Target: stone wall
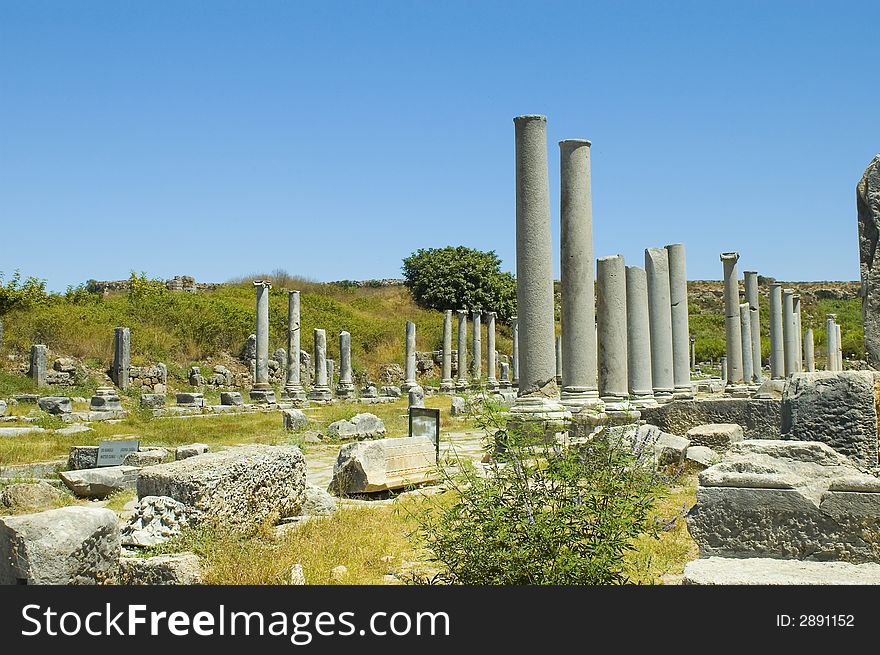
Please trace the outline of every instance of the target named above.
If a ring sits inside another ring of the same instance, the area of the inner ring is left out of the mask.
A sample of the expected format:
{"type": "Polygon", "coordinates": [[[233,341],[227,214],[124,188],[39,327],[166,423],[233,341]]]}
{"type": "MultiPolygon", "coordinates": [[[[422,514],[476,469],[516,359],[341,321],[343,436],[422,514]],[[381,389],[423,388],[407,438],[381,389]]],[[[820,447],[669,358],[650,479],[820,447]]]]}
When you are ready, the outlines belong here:
{"type": "Polygon", "coordinates": [[[140,390],[145,393],[165,393],[167,388],[167,367],[162,362],[154,366],[131,366],[129,370],[129,385],[133,388],[140,390]]]}
{"type": "Polygon", "coordinates": [[[782,401],[774,399],[737,398],[720,398],[718,399],[678,400],[662,405],[640,409],[642,419],[666,432],[677,435],[685,435],[689,429],[700,425],[712,423],[732,423],[742,426],[746,439],[779,439],[782,420],[782,401]]]}

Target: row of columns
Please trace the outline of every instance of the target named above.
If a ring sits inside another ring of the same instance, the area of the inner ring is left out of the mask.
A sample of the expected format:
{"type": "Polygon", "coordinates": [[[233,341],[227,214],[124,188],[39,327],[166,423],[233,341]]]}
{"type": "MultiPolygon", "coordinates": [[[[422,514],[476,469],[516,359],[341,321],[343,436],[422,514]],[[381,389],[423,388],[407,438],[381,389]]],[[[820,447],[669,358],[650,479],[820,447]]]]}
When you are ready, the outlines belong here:
{"type": "MultiPolygon", "coordinates": [[[[496,313],[473,311],[472,316],[474,334],[472,342],[472,359],[471,372],[474,384],[479,384],[482,376],[482,317],[485,316],[487,328],[487,367],[486,386],[492,389],[509,386],[510,365],[501,364],[502,372],[500,382],[497,376],[498,370],[496,344],[496,313]]],[[[469,387],[467,368],[467,310],[457,310],[458,320],[458,338],[457,342],[458,362],[458,381],[452,379],[452,310],[446,310],[444,314],[441,377],[440,390],[446,394],[456,389],[464,389],[469,387]]],[[[407,322],[407,384],[415,383],[415,326],[407,322]],[[410,338],[410,325],[412,325],[412,338],[410,338]]],[[[518,356],[518,340],[517,317],[513,317],[513,369],[516,370],[516,360],[518,356]]]]}

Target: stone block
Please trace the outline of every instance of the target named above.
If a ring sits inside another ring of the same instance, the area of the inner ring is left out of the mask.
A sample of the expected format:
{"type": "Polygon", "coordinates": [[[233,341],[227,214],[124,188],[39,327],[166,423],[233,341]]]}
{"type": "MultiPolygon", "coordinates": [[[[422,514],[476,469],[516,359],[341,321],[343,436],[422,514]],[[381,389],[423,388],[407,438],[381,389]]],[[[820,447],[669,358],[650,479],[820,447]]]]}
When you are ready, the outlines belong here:
{"type": "Polygon", "coordinates": [[[222,393],[221,391],[220,398],[221,405],[238,406],[244,406],[244,401],[241,392],[233,392],[227,391],[222,393]]]}
{"type": "Polygon", "coordinates": [[[397,386],[391,385],[386,385],[381,387],[380,394],[382,396],[396,398],[400,398],[402,394],[401,388],[397,386]]]}
{"type": "Polygon", "coordinates": [[[192,444],[179,446],[175,450],[175,460],[183,460],[192,457],[205,454],[210,450],[207,444],[197,443],[192,444]]]}
{"type": "Polygon", "coordinates": [[[379,436],[386,434],[386,429],[383,421],[378,417],[370,413],[360,413],[347,420],[343,419],[330,424],[327,429],[327,434],[332,437],[337,438],[344,438],[367,439],[379,436]]]}
{"type": "Polygon", "coordinates": [[[692,445],[697,446],[706,446],[718,451],[725,451],[731,444],[744,440],[744,433],[742,427],[736,424],[728,423],[711,423],[693,427],[687,431],[686,436],[692,445]]]}
{"type": "Polygon", "coordinates": [[[336,500],[327,491],[310,484],[306,486],[305,499],[301,511],[301,516],[329,515],[337,509],[336,500]]]}
{"type": "Polygon", "coordinates": [[[69,450],[67,468],[72,471],[97,468],[98,446],[72,446],[69,450]]]}
{"type": "Polygon", "coordinates": [[[176,404],[180,406],[191,407],[205,407],[205,401],[204,394],[192,392],[176,393],[176,404]]]}
{"type": "Polygon", "coordinates": [[[797,373],[789,377],[783,394],[782,407],[782,439],[823,442],[836,451],[865,466],[878,466],[878,386],[880,375],[870,371],[851,371],[823,372],[797,373]]]}
{"type": "Polygon", "coordinates": [[[61,472],[59,476],[64,484],[79,498],[99,499],[127,489],[135,489],[139,468],[131,466],[114,466],[61,472]]]}
{"type": "Polygon", "coordinates": [[[700,473],[696,504],[687,515],[688,527],[703,556],[793,558],[824,561],[839,560],[856,563],[880,561],[880,478],[862,472],[849,460],[823,443],[774,440],[747,440],[733,445],[720,463],[700,473]]]}
{"type": "Polygon", "coordinates": [[[310,420],[305,413],[298,409],[287,409],[282,412],[283,421],[283,425],[286,430],[297,431],[304,429],[309,424],[310,420]]]}
{"type": "Polygon", "coordinates": [[[0,506],[16,511],[45,509],[63,500],[68,495],[45,481],[35,483],[18,483],[5,486],[0,494],[0,506]]]}
{"type": "Polygon", "coordinates": [[[732,558],[710,557],[689,562],[685,565],[683,584],[695,585],[880,585],[880,564],[872,563],[854,564],[846,562],[826,562],[763,558],[732,558]]]}
{"type": "Polygon", "coordinates": [[[34,514],[0,517],[0,584],[28,584],[83,585],[113,583],[117,578],[120,549],[120,535],[116,513],[109,509],[72,506],[34,514]]]}
{"type": "Polygon", "coordinates": [[[304,500],[306,477],[305,461],[300,449],[294,446],[273,446],[252,445],[235,447],[218,452],[142,469],[137,484],[138,496],[168,496],[186,505],[194,522],[210,522],[226,526],[252,526],[298,514],[304,500]]]}
{"type": "Polygon", "coordinates": [[[692,463],[703,468],[707,468],[717,463],[721,460],[721,456],[709,447],[697,445],[690,445],[687,450],[686,457],[687,462],[692,463]]]}
{"type": "Polygon", "coordinates": [[[438,481],[435,444],[427,437],[402,437],[346,444],[341,450],[334,465],[333,476],[329,490],[337,495],[343,495],[393,490],[438,481]]]}
{"type": "Polygon", "coordinates": [[[160,464],[167,458],[169,453],[166,449],[158,447],[145,447],[136,452],[129,453],[123,461],[123,465],[128,466],[142,467],[160,464]]]}
{"type": "Polygon", "coordinates": [[[154,546],[165,542],[179,535],[181,530],[189,525],[189,513],[186,505],[169,497],[159,496],[145,496],[139,500],[131,516],[122,531],[121,536],[122,544],[128,546],[139,546],[143,547],[154,546]]]}
{"type": "Polygon", "coordinates": [[[119,583],[127,585],[189,585],[202,584],[202,572],[198,556],[190,552],[161,555],[146,558],[130,557],[120,558],[119,583]]]}
{"type": "Polygon", "coordinates": [[[713,423],[733,423],[742,427],[746,439],[779,439],[783,403],[779,400],[748,398],[706,398],[691,400],[680,400],[652,407],[641,408],[641,418],[648,423],[656,426],[668,433],[682,435],[695,426],[713,423]]]}
{"type": "Polygon", "coordinates": [[[60,416],[72,413],[72,405],[70,397],[60,396],[47,396],[39,398],[38,403],[39,407],[44,411],[52,415],[60,416]]]}
{"type": "Polygon", "coordinates": [[[157,409],[165,407],[166,403],[166,395],[163,393],[143,393],[140,398],[140,405],[142,408],[157,409]]]}

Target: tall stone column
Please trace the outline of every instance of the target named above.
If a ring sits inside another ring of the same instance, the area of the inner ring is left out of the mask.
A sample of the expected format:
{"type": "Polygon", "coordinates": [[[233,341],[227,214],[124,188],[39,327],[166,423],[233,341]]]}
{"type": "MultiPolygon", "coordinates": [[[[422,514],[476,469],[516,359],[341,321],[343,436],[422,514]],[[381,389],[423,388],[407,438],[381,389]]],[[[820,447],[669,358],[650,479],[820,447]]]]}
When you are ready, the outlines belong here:
{"type": "Polygon", "coordinates": [[[271,282],[263,280],[253,281],[256,293],[256,345],[255,378],[254,385],[250,393],[251,400],[255,403],[275,403],[275,395],[269,383],[269,370],[268,366],[269,356],[269,291],[271,287],[271,282]]]}
{"type": "Polygon", "coordinates": [[[668,253],[664,248],[647,248],[645,252],[645,265],[648,293],[652,381],[655,400],[659,402],[667,402],[673,398],[674,388],[673,355],[672,326],[668,253]]]}
{"type": "Polygon", "coordinates": [[[770,335],[770,363],[772,379],[781,379],[785,377],[785,363],[783,333],[784,335],[783,320],[782,295],[782,285],[778,283],[770,284],[769,303],[770,323],[769,327],[770,335]]]}
{"type": "Polygon", "coordinates": [[[512,341],[511,368],[512,378],[512,385],[518,387],[519,379],[519,328],[518,317],[516,316],[511,317],[512,341]]]}
{"type": "Polygon", "coordinates": [[[665,246],[667,254],[669,273],[673,366],[674,397],[684,399],[693,398],[693,389],[690,379],[690,338],[688,308],[688,298],[685,245],[679,243],[665,246]]]}
{"type": "Polygon", "coordinates": [[[633,266],[625,266],[626,305],[627,355],[628,389],[632,403],[638,408],[657,404],[654,396],[652,380],[647,280],[645,269],[633,266]]]}
{"type": "Polygon", "coordinates": [[[546,130],[546,117],[534,115],[515,117],[516,200],[517,304],[520,332],[518,372],[519,378],[518,398],[510,412],[516,414],[527,414],[548,419],[564,418],[567,413],[556,400],[559,393],[555,378],[554,335],[554,300],[546,130]]]}
{"type": "Polygon", "coordinates": [[[691,361],[691,369],[695,371],[697,365],[696,361],[695,346],[695,337],[690,337],[690,345],[691,355],[690,353],[691,361]]]}
{"type": "Polygon", "coordinates": [[[626,275],[624,258],[619,255],[597,258],[597,314],[598,344],[598,383],[600,398],[604,401],[606,411],[613,412],[627,409],[629,392],[628,388],[627,341],[627,333],[620,327],[627,324],[626,286],[626,275]]]}
{"type": "Polygon", "coordinates": [[[815,372],[814,336],[813,329],[807,329],[804,338],[804,355],[806,370],[808,372],[815,372]]]}
{"type": "Polygon", "coordinates": [[[562,383],[563,373],[562,336],[558,334],[555,339],[555,352],[556,376],[557,384],[561,385],[562,383]]]}
{"type": "Polygon", "coordinates": [[[352,376],[351,349],[351,337],[350,333],[346,331],[342,331],[339,336],[340,358],[340,371],[339,382],[336,389],[336,394],[337,398],[349,399],[353,397],[355,392],[352,376]]]}
{"type": "Polygon", "coordinates": [[[468,314],[467,310],[457,310],[458,324],[458,337],[457,342],[458,360],[457,365],[458,369],[457,384],[457,389],[465,389],[468,387],[467,368],[467,318],[468,314]]]}
{"type": "Polygon", "coordinates": [[[837,349],[837,370],[842,371],[844,370],[842,348],[842,342],[841,327],[839,323],[835,323],[836,335],[835,341],[837,349]]]}
{"type": "Polygon", "coordinates": [[[725,329],[727,365],[726,392],[731,393],[742,393],[746,391],[744,386],[741,323],[739,308],[739,297],[738,276],[736,264],[739,258],[739,253],[733,252],[721,253],[721,260],[723,264],[725,329]]]}
{"type": "Polygon", "coordinates": [[[29,375],[36,385],[41,388],[47,386],[48,362],[48,349],[46,345],[42,344],[36,344],[31,347],[30,360],[29,375]]]}
{"type": "Polygon", "coordinates": [[[129,386],[130,363],[131,359],[130,343],[130,329],[127,327],[116,327],[114,337],[114,357],[111,371],[113,381],[118,388],[123,390],[127,390],[129,386]]]}
{"type": "Polygon", "coordinates": [[[493,390],[498,388],[499,384],[496,375],[496,339],[495,324],[496,316],[495,312],[486,312],[487,334],[487,384],[488,388],[493,390]]]}
{"type": "Polygon", "coordinates": [[[315,381],[312,389],[308,396],[309,400],[320,402],[329,402],[332,398],[328,383],[327,366],[326,341],[326,334],[325,329],[313,329],[314,351],[313,357],[314,361],[315,381]]]}
{"type": "Polygon", "coordinates": [[[727,356],[720,357],[721,379],[726,381],[728,378],[728,373],[727,356]]]}
{"type": "Polygon", "coordinates": [[[405,380],[401,387],[401,391],[405,393],[415,386],[419,386],[416,377],[416,324],[410,321],[406,321],[406,350],[405,373],[405,380]]]}
{"type": "Polygon", "coordinates": [[[326,362],[327,380],[327,384],[328,388],[332,389],[334,384],[335,374],[335,359],[327,358],[326,362]]]}
{"type": "Polygon", "coordinates": [[[799,358],[797,332],[797,325],[793,300],[794,290],[789,288],[782,289],[783,311],[783,333],[785,368],[785,373],[786,377],[797,372],[797,363],[799,358]]]}
{"type": "Polygon", "coordinates": [[[444,393],[451,393],[456,385],[452,377],[452,310],[447,310],[444,312],[443,333],[443,346],[440,391],[444,393]]]}
{"type": "Polygon", "coordinates": [[[288,291],[288,363],[285,383],[281,396],[282,400],[291,401],[301,403],[307,400],[306,394],[302,385],[300,363],[301,342],[300,291],[288,291]]]}
{"type": "Polygon", "coordinates": [[[471,368],[472,378],[472,386],[478,387],[481,383],[482,373],[482,337],[481,314],[479,310],[472,310],[472,327],[473,331],[472,346],[472,364],[471,368]]]}
{"type": "Polygon", "coordinates": [[[801,305],[801,299],[800,294],[796,293],[792,296],[793,311],[795,320],[795,335],[797,348],[795,366],[796,372],[803,372],[803,364],[802,355],[803,351],[802,342],[801,305]]]}
{"type": "Polygon", "coordinates": [[[585,408],[601,410],[597,381],[597,352],[595,322],[595,283],[593,249],[590,153],[591,142],[587,140],[572,139],[560,141],[560,194],[562,322],[561,352],[560,363],[562,380],[561,403],[573,412],[585,408]]]}
{"type": "Polygon", "coordinates": [[[741,339],[743,355],[743,378],[749,385],[753,384],[754,378],[753,367],[753,361],[751,355],[752,342],[751,337],[751,329],[750,308],[749,303],[742,303],[739,307],[740,311],[741,331],[741,339]]]}
{"type": "MultiPolygon", "coordinates": [[[[758,273],[754,271],[744,271],[744,279],[745,299],[749,306],[750,326],[751,342],[748,351],[751,355],[752,361],[752,382],[759,385],[762,381],[762,369],[760,321],[758,273]]],[[[744,350],[744,360],[746,355],[744,350]]]]}
{"type": "Polygon", "coordinates": [[[834,371],[838,370],[836,338],[837,337],[836,326],[836,314],[827,314],[826,321],[826,344],[827,354],[826,371],[834,371]]]}

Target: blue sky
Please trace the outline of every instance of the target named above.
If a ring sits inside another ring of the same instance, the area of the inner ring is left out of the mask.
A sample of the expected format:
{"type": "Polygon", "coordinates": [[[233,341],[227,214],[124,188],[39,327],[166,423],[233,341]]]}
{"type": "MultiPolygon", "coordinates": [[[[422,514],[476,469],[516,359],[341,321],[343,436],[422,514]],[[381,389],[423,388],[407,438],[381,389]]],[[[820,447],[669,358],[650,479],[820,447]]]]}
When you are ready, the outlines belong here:
{"type": "Polygon", "coordinates": [[[880,83],[876,49],[880,2],[269,2],[129,2],[0,0],[0,271],[42,277],[55,290],[90,279],[124,279],[132,269],[162,278],[184,273],[209,282],[279,268],[317,280],[399,277],[401,259],[417,248],[461,245],[498,252],[507,270],[515,270],[513,116],[529,113],[547,114],[554,248],[558,260],[558,140],[591,138],[595,256],[623,253],[628,263],[643,264],[643,248],[681,241],[687,245],[689,278],[719,279],[721,251],[739,250],[741,267],[786,280],[858,279],[855,184],[880,146],[880,83]]]}

